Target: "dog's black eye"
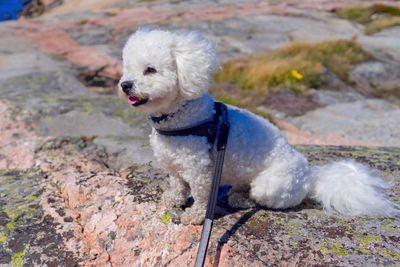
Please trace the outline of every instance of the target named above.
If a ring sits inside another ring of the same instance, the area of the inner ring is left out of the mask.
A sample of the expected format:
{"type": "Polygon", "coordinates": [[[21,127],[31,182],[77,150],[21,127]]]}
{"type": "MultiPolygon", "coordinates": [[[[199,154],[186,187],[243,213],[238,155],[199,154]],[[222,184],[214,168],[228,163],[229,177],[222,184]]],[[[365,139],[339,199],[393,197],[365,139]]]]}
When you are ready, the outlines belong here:
{"type": "Polygon", "coordinates": [[[155,68],[151,67],[147,67],[144,71],[143,75],[144,73],[144,75],[156,73],[157,71],[155,68]]]}

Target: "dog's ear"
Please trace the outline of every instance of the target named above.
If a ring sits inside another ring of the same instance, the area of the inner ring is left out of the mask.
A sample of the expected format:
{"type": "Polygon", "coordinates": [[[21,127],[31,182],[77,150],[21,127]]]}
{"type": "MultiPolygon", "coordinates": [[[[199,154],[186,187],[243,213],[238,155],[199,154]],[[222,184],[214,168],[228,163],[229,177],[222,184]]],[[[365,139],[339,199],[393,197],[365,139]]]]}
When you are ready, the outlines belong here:
{"type": "Polygon", "coordinates": [[[190,32],[188,33],[176,35],[175,53],[178,81],[182,97],[186,99],[195,99],[205,94],[208,90],[211,78],[211,74],[219,67],[217,52],[215,47],[212,41],[204,38],[197,32],[190,32]]]}

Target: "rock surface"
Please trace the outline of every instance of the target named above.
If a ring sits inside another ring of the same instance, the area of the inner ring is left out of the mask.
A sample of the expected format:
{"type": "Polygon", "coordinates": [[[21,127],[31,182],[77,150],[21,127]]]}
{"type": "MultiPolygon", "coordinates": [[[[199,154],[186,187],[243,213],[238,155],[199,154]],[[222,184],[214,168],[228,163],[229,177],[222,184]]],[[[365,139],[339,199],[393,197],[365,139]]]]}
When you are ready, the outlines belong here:
{"type": "MultiPolygon", "coordinates": [[[[385,179],[394,181],[394,187],[389,190],[391,197],[400,203],[400,149],[398,91],[399,80],[398,69],[400,37],[397,26],[369,36],[364,35],[360,26],[336,17],[331,11],[347,5],[380,3],[394,5],[394,1],[327,1],[323,0],[291,1],[263,1],[240,0],[234,1],[81,1],[69,0],[58,6],[52,1],[42,2],[50,7],[44,16],[0,24],[0,262],[0,266],[187,266],[193,265],[202,226],[183,226],[178,219],[182,209],[166,210],[160,200],[161,193],[168,189],[167,176],[155,163],[148,142],[149,129],[145,115],[135,112],[116,96],[115,87],[121,74],[121,48],[128,37],[139,25],[172,29],[199,29],[208,37],[216,41],[223,61],[278,48],[294,40],[318,41],[342,38],[358,40],[374,59],[356,66],[351,75],[352,87],[332,78],[332,90],[320,91],[301,99],[302,111],[289,104],[273,106],[287,98],[297,104],[299,97],[277,94],[266,107],[274,108],[275,121],[291,143],[309,145],[297,147],[313,165],[343,159],[353,159],[380,170],[385,179]],[[368,145],[374,147],[366,148],[353,145],[368,145]]],[[[248,210],[235,210],[228,207],[226,197],[228,187],[222,187],[219,198],[218,211],[206,264],[216,266],[291,265],[390,266],[400,263],[400,218],[350,218],[328,217],[315,203],[307,202],[292,210],[268,210],[260,207],[248,210]]]]}
{"type": "Polygon", "coordinates": [[[350,79],[357,84],[357,87],[365,93],[379,98],[385,97],[390,99],[394,102],[398,102],[400,95],[400,86],[398,82],[400,75],[400,70],[397,65],[392,65],[387,63],[377,62],[367,62],[357,65],[350,75],[350,79]]]}
{"type": "MultiPolygon", "coordinates": [[[[72,266],[78,265],[93,266],[153,266],[158,264],[172,266],[187,266],[193,264],[202,226],[185,226],[179,223],[180,209],[166,210],[160,200],[161,192],[168,190],[167,175],[149,164],[137,165],[116,170],[107,167],[111,156],[106,153],[105,149],[82,137],[44,138],[31,134],[36,144],[33,151],[27,150],[34,156],[29,168],[24,170],[5,170],[1,172],[0,186],[2,197],[0,219],[2,263],[8,263],[47,266],[58,265],[72,266]]],[[[232,266],[298,264],[316,265],[320,264],[384,266],[396,264],[400,258],[398,246],[400,228],[398,218],[353,218],[330,217],[323,213],[315,203],[309,202],[290,210],[271,210],[260,208],[245,210],[234,210],[227,206],[226,189],[222,189],[218,204],[218,211],[207,260],[207,265],[232,266]]],[[[399,202],[400,194],[400,148],[319,147],[303,146],[297,148],[306,155],[312,164],[320,164],[339,159],[354,159],[380,170],[385,180],[396,180],[394,187],[388,193],[399,202]]],[[[10,125],[6,118],[10,119],[12,109],[8,109],[1,121],[6,130],[10,125]]],[[[25,155],[6,155],[14,162],[24,159],[25,155]]],[[[16,149],[26,146],[14,140],[16,149]]],[[[18,115],[13,121],[20,122],[18,115]]]]}
{"type": "Polygon", "coordinates": [[[352,102],[330,105],[324,108],[314,110],[304,115],[292,119],[293,124],[299,126],[300,129],[326,135],[327,134],[333,133],[353,139],[367,141],[373,140],[382,145],[400,147],[400,134],[398,126],[400,122],[400,111],[396,105],[384,100],[370,99],[352,102]],[[374,132],[369,130],[374,128],[374,132]]]}

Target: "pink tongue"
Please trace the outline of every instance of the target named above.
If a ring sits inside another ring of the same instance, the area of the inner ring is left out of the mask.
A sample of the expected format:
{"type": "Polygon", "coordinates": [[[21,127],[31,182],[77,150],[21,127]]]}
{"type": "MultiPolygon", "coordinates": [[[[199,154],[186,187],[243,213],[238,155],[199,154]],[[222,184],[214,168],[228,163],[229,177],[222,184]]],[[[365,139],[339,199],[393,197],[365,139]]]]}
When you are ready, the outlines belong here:
{"type": "Polygon", "coordinates": [[[140,100],[138,97],[135,97],[129,96],[129,103],[132,105],[136,103],[140,100]]]}

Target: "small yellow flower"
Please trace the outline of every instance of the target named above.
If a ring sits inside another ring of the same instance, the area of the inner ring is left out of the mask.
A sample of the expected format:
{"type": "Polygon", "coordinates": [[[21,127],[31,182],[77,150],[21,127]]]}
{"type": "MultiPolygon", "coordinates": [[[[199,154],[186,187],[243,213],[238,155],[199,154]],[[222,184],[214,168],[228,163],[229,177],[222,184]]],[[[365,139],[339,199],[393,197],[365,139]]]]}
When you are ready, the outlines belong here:
{"type": "Polygon", "coordinates": [[[291,75],[295,78],[299,80],[301,80],[303,77],[302,73],[301,75],[297,70],[291,70],[291,75]]]}
{"type": "Polygon", "coordinates": [[[255,73],[255,68],[253,68],[249,71],[252,73],[255,73]]]}

